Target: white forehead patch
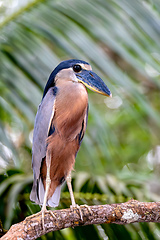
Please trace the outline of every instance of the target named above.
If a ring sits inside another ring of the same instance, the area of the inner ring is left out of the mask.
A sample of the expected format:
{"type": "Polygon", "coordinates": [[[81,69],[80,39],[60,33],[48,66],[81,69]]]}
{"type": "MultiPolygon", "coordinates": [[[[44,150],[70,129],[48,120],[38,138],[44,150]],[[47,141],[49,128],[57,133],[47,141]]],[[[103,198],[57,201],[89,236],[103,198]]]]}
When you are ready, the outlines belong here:
{"type": "Polygon", "coordinates": [[[80,63],[79,65],[83,68],[82,69],[88,70],[92,70],[92,69],[91,65],[85,64],[80,63]]]}

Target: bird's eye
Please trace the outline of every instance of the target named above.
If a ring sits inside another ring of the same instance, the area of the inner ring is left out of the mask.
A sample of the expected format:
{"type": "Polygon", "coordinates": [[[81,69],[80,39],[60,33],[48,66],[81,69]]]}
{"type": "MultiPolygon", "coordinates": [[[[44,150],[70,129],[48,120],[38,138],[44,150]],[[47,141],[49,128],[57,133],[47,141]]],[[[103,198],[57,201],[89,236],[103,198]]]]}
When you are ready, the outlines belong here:
{"type": "Polygon", "coordinates": [[[73,66],[74,73],[75,72],[80,72],[82,69],[83,68],[79,65],[77,64],[73,66]]]}

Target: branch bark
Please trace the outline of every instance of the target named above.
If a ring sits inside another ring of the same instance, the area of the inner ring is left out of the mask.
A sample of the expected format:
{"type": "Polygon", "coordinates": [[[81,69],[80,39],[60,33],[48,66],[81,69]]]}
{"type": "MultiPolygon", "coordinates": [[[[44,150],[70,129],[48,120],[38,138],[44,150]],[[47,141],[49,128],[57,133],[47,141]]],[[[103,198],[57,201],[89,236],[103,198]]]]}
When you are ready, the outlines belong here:
{"type": "Polygon", "coordinates": [[[83,221],[81,220],[79,211],[77,208],[73,210],[69,209],[55,210],[54,214],[57,218],[53,218],[51,214],[48,211],[45,215],[45,230],[44,233],[42,229],[41,218],[41,213],[36,214],[32,215],[21,222],[12,226],[8,232],[0,240],[33,240],[49,232],[54,231],[60,230],[66,228],[86,225],[107,223],[126,224],[137,222],[160,222],[160,202],[140,202],[135,200],[131,200],[125,203],[90,206],[91,212],[90,214],[89,210],[85,206],[81,206],[81,210],[83,215],[83,221]]]}

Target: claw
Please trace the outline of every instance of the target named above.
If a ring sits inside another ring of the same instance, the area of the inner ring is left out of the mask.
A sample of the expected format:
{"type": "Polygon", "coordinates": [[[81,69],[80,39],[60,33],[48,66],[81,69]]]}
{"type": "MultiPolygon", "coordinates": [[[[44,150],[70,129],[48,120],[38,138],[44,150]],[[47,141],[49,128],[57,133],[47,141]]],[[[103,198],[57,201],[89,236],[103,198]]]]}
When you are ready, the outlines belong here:
{"type": "Polygon", "coordinates": [[[42,215],[42,228],[44,232],[45,230],[44,221],[45,211],[43,210],[41,211],[42,215]]]}
{"type": "Polygon", "coordinates": [[[80,217],[83,222],[83,216],[80,206],[77,204],[74,205],[76,206],[71,205],[70,207],[71,211],[75,211],[73,210],[77,208],[80,214],[80,217]]]}
{"type": "Polygon", "coordinates": [[[40,211],[36,213],[26,217],[25,220],[27,220],[34,217],[35,216],[39,215],[41,212],[42,211],[40,211]]]}
{"type": "Polygon", "coordinates": [[[74,205],[76,206],[71,205],[70,208],[72,211],[76,208],[77,208],[80,214],[81,221],[83,221],[83,214],[81,208],[82,207],[86,207],[87,208],[89,213],[92,214],[92,212],[91,208],[87,205],[86,204],[78,206],[80,205],[76,204],[74,205]]]}
{"type": "Polygon", "coordinates": [[[27,220],[34,217],[35,216],[42,214],[42,228],[44,232],[45,230],[44,221],[45,213],[49,213],[54,219],[58,219],[57,218],[54,213],[50,210],[45,209],[45,210],[42,209],[41,211],[32,215],[25,218],[25,220],[27,220]]]}
{"type": "Polygon", "coordinates": [[[92,214],[93,213],[90,207],[91,206],[89,206],[86,204],[80,206],[82,207],[82,206],[87,208],[89,213],[92,214]]]}

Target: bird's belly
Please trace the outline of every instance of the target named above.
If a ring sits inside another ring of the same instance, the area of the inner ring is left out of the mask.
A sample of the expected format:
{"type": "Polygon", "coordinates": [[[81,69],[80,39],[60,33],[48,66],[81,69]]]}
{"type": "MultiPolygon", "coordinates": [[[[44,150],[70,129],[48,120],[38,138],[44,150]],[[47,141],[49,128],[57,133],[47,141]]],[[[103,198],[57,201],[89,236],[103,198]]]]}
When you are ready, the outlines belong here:
{"type": "MultiPolygon", "coordinates": [[[[47,150],[51,155],[50,177],[51,181],[50,189],[49,191],[48,198],[50,198],[54,192],[57,186],[61,184],[72,170],[75,162],[75,156],[79,148],[79,145],[77,139],[73,139],[75,140],[69,142],[65,142],[63,138],[62,140],[59,135],[55,135],[49,139],[48,144],[47,150]]],[[[41,167],[41,176],[44,187],[45,187],[46,183],[45,184],[47,168],[46,167],[46,161],[44,160],[41,167]]]]}

